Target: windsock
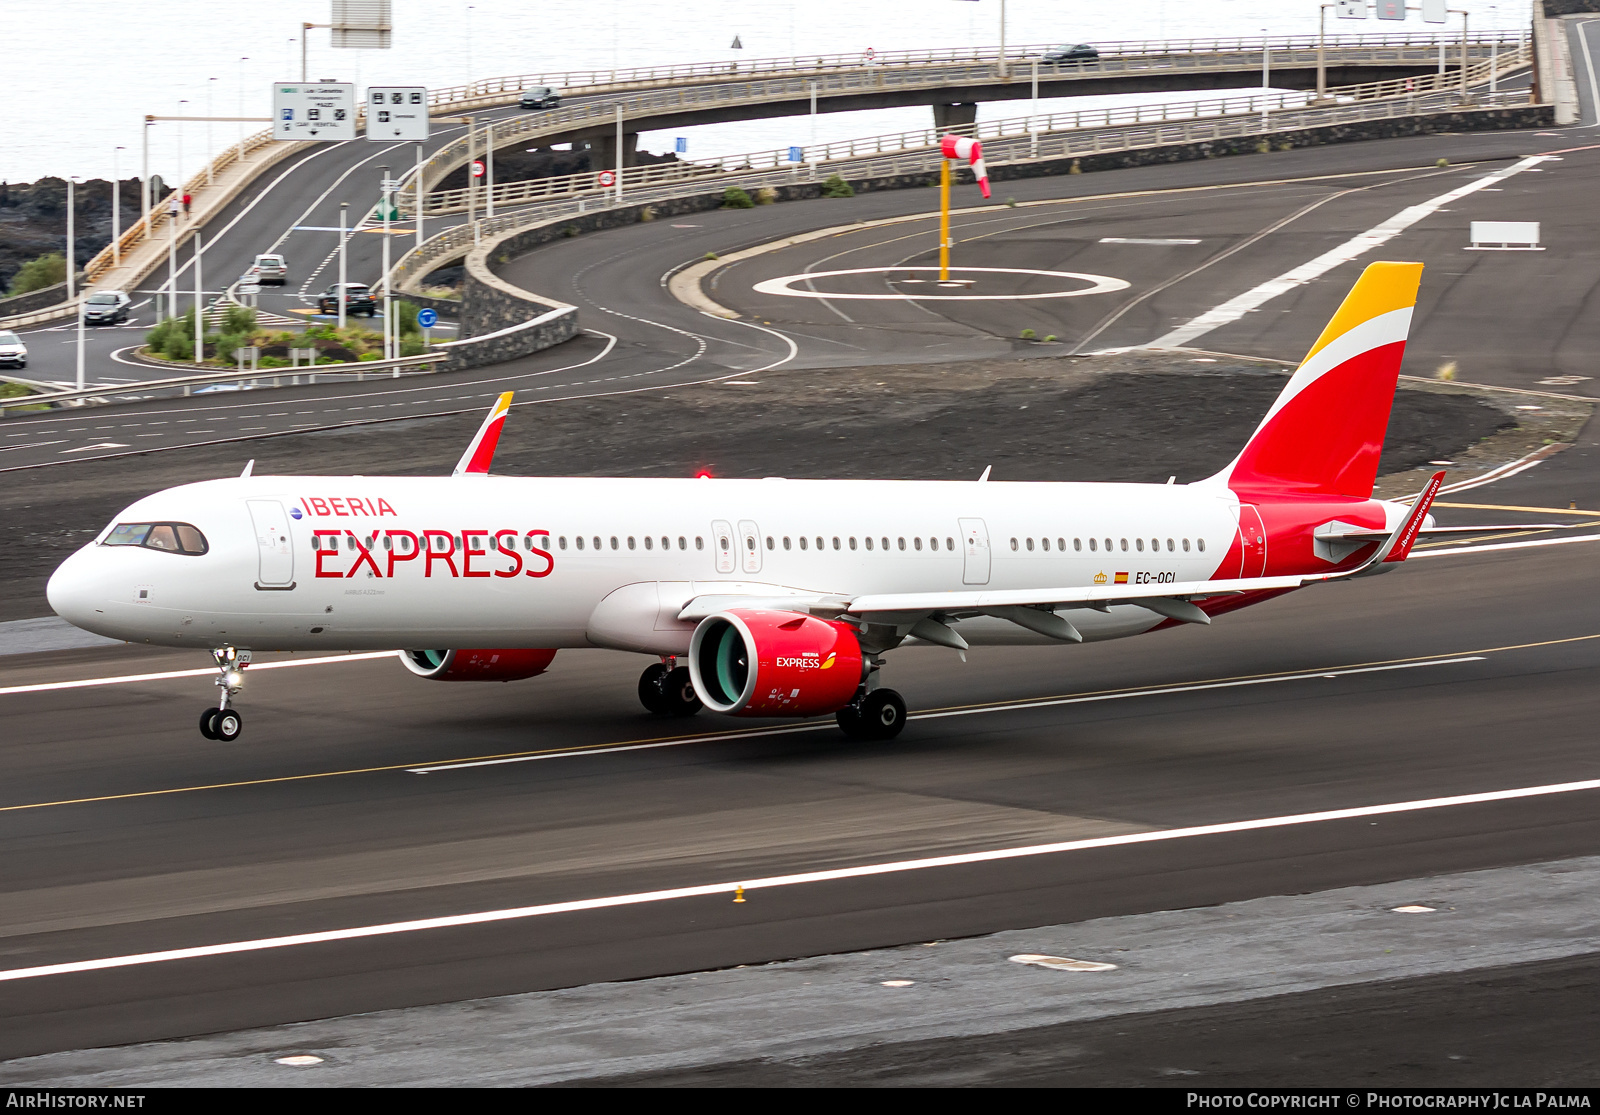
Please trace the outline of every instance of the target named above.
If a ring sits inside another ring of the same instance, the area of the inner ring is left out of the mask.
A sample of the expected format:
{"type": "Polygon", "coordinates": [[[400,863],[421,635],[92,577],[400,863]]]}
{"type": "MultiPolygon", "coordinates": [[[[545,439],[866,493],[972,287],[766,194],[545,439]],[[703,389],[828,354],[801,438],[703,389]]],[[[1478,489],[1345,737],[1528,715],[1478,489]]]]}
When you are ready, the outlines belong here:
{"type": "Polygon", "coordinates": [[[987,171],[984,163],[980,141],[972,138],[953,135],[946,135],[941,138],[941,152],[943,157],[952,159],[963,158],[968,159],[973,172],[982,192],[983,197],[987,199],[991,196],[987,171]]]}

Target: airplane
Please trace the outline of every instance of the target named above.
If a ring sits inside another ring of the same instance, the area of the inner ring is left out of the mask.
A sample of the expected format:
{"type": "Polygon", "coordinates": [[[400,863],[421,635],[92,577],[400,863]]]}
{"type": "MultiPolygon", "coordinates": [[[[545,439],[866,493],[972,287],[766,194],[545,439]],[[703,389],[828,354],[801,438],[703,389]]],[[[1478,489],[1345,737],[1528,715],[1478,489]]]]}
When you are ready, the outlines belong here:
{"type": "Polygon", "coordinates": [[[1437,472],[1409,506],[1372,494],[1423,266],[1381,261],[1366,268],[1240,453],[1216,475],[1185,485],[1020,482],[934,481],[553,478],[489,475],[512,395],[501,395],[449,477],[253,476],[251,463],[240,476],[177,486],[136,501],[53,573],[46,593],[55,612],[80,628],[128,642],[211,650],[220,698],[200,715],[201,734],[225,742],[239,738],[243,718],[234,703],[252,655],[267,651],[402,649],[398,658],[415,677],[435,681],[512,681],[542,674],[560,649],[603,647],[653,656],[637,684],[641,703],[655,715],[833,716],[849,738],[878,741],[898,735],[907,720],[904,698],[880,682],[886,655],[905,644],[933,644],[965,653],[973,645],[1097,642],[1201,623],[1302,587],[1382,573],[1405,561],[1420,533],[1435,531],[1429,509],[1445,475],[1437,472]]]}

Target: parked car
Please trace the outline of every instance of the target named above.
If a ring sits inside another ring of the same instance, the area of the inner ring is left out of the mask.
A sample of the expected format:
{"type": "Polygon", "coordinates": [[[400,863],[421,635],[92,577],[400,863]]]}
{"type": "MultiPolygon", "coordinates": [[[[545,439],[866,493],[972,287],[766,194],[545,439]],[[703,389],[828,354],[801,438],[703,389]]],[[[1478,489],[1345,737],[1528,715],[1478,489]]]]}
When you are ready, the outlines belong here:
{"type": "MultiPolygon", "coordinates": [[[[346,315],[364,314],[370,318],[376,315],[377,307],[368,285],[361,283],[344,283],[346,311],[346,315]]],[[[318,297],[318,310],[320,314],[337,315],[339,311],[339,284],[335,284],[318,297]]]]}
{"type": "Polygon", "coordinates": [[[103,290],[91,294],[85,302],[83,312],[85,325],[121,324],[129,318],[131,300],[125,292],[114,290],[103,290]]]}
{"type": "Polygon", "coordinates": [[[260,254],[256,257],[251,269],[254,278],[258,283],[280,285],[285,284],[288,272],[287,262],[281,254],[260,254]]]}
{"type": "Polygon", "coordinates": [[[1099,57],[1097,49],[1088,44],[1081,43],[1069,46],[1060,46],[1049,51],[1042,57],[1041,62],[1048,63],[1097,61],[1099,57]]]}
{"type": "Polygon", "coordinates": [[[535,86],[521,91],[519,104],[521,109],[547,109],[559,106],[561,99],[560,93],[551,87],[543,86],[535,86]]]}
{"type": "Polygon", "coordinates": [[[0,366],[10,366],[20,368],[26,368],[28,351],[21,339],[16,333],[7,331],[0,331],[0,366]]]}

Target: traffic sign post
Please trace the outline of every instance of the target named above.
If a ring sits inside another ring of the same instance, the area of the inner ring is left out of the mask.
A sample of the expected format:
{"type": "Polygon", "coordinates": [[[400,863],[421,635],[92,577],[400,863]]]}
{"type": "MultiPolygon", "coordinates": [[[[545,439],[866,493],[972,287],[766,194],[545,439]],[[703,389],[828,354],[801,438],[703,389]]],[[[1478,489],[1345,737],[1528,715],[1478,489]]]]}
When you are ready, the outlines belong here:
{"type": "Polygon", "coordinates": [[[614,171],[608,169],[599,171],[596,177],[597,185],[602,188],[612,188],[616,183],[616,175],[614,171]]]}
{"type": "Polygon", "coordinates": [[[417,323],[423,332],[423,338],[424,352],[431,348],[431,328],[437,324],[438,318],[436,311],[431,308],[424,307],[417,312],[417,323]]]}
{"type": "Polygon", "coordinates": [[[356,139],[356,115],[355,88],[352,84],[330,83],[278,84],[273,86],[273,138],[279,140],[316,141],[343,141],[356,139]]]}
{"type": "Polygon", "coordinates": [[[427,88],[411,86],[387,87],[369,87],[366,104],[366,135],[370,142],[415,142],[427,140],[430,134],[427,88]]]}

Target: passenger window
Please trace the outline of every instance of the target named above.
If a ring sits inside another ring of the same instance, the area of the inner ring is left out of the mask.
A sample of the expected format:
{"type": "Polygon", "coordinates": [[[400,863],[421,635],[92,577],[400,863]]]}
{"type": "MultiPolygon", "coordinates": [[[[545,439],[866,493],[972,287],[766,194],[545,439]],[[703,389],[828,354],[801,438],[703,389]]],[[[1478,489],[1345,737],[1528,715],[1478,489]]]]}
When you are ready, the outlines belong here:
{"type": "Polygon", "coordinates": [[[559,536],[558,543],[560,550],[567,550],[567,536],[559,536]]]}
{"type": "Polygon", "coordinates": [[[719,539],[720,548],[725,554],[730,548],[730,542],[728,538],[724,536],[719,539]]]}
{"type": "Polygon", "coordinates": [[[783,537],[783,545],[785,550],[788,551],[792,549],[792,539],[788,536],[783,537]]]}
{"type": "Polygon", "coordinates": [[[939,540],[935,537],[931,537],[928,541],[930,550],[937,551],[939,547],[939,540]]]}
{"type": "Polygon", "coordinates": [[[865,548],[869,551],[873,550],[873,539],[869,536],[864,539],[865,548]]]}
{"type": "Polygon", "coordinates": [[[922,540],[920,536],[913,539],[914,547],[915,550],[920,552],[923,547],[922,540]]]}
{"type": "Polygon", "coordinates": [[[611,536],[610,538],[611,550],[617,550],[620,548],[619,544],[619,540],[617,536],[611,536]]]}
{"type": "Polygon", "coordinates": [[[890,549],[890,545],[888,537],[881,537],[881,550],[887,551],[890,549]]]}
{"type": "Polygon", "coordinates": [[[1034,540],[1030,537],[1026,539],[1026,549],[1031,553],[1034,549],[1034,540]]]}
{"type": "Polygon", "coordinates": [[[653,549],[653,540],[651,536],[645,536],[644,541],[644,545],[647,550],[653,549]]]}
{"type": "Polygon", "coordinates": [[[841,539],[837,536],[832,537],[832,548],[837,551],[841,549],[841,539]]]}
{"type": "Polygon", "coordinates": [[[956,548],[954,543],[953,538],[947,537],[945,541],[946,545],[946,549],[953,552],[956,548]]]}
{"type": "Polygon", "coordinates": [[[1153,537],[1150,541],[1152,552],[1158,552],[1160,549],[1160,540],[1153,537]]]}
{"type": "Polygon", "coordinates": [[[1089,547],[1091,552],[1097,551],[1097,541],[1094,537],[1089,540],[1089,547]]]}
{"type": "Polygon", "coordinates": [[[1190,552],[1190,541],[1187,537],[1182,540],[1182,548],[1184,552],[1190,552]]]}
{"type": "Polygon", "coordinates": [[[906,542],[903,536],[897,539],[899,550],[904,551],[906,548],[906,542]]]}
{"type": "Polygon", "coordinates": [[[671,545],[669,536],[661,536],[661,549],[665,551],[670,549],[671,545]]]}
{"type": "Polygon", "coordinates": [[[696,550],[703,550],[703,536],[697,536],[695,540],[696,550]]]}
{"type": "Polygon", "coordinates": [[[816,543],[816,548],[821,551],[824,547],[824,541],[823,537],[819,536],[815,539],[816,543]]]}
{"type": "Polygon", "coordinates": [[[1010,547],[1013,551],[1017,551],[1019,548],[1019,542],[1017,538],[1013,537],[1010,540],[1010,547]]]}
{"type": "Polygon", "coordinates": [[[1050,549],[1050,541],[1047,537],[1040,540],[1042,550],[1048,552],[1050,549]]]}
{"type": "Polygon", "coordinates": [[[848,542],[850,550],[854,551],[857,550],[857,540],[855,536],[850,536],[848,542]]]}
{"type": "Polygon", "coordinates": [[[1201,539],[1197,539],[1197,548],[1199,552],[1205,552],[1205,542],[1203,538],[1201,539]]]}
{"type": "Polygon", "coordinates": [[[575,539],[576,548],[579,550],[583,550],[585,545],[585,541],[583,536],[577,536],[575,539]]]}
{"type": "MultiPolygon", "coordinates": [[[[356,547],[356,538],[352,535],[346,535],[346,549],[353,551],[356,547]]],[[[157,527],[152,532],[152,538],[146,545],[161,546],[156,540],[156,536],[159,531],[167,528],[157,527]]]]}
{"type": "Polygon", "coordinates": [[[1121,550],[1125,552],[1129,549],[1128,542],[1126,538],[1120,539],[1121,550]]]}
{"type": "Polygon", "coordinates": [[[1082,542],[1081,538],[1074,538],[1074,551],[1082,551],[1082,542]]]}
{"type": "Polygon", "coordinates": [[[678,547],[681,551],[687,549],[686,536],[679,536],[678,541],[678,547]]]}
{"type": "Polygon", "coordinates": [[[600,550],[602,547],[602,540],[600,536],[594,536],[592,542],[594,550],[600,550]]]}
{"type": "MultiPolygon", "coordinates": [[[[628,548],[632,550],[636,549],[636,542],[634,536],[628,536],[627,541],[628,548]]],[[[613,540],[613,548],[615,548],[615,540],[613,540]]]]}
{"type": "Polygon", "coordinates": [[[766,536],[766,546],[769,551],[775,549],[775,540],[773,536],[766,536]]]}
{"type": "Polygon", "coordinates": [[[1137,552],[1143,552],[1145,548],[1143,538],[1135,539],[1135,544],[1137,552]]]}
{"type": "Polygon", "coordinates": [[[1175,549],[1175,544],[1173,539],[1169,538],[1167,541],[1167,548],[1168,552],[1173,552],[1175,549]]]}

